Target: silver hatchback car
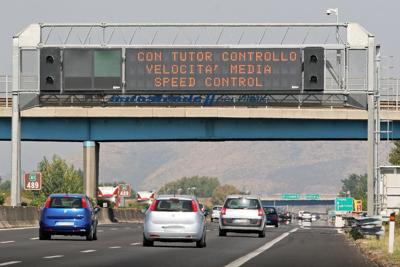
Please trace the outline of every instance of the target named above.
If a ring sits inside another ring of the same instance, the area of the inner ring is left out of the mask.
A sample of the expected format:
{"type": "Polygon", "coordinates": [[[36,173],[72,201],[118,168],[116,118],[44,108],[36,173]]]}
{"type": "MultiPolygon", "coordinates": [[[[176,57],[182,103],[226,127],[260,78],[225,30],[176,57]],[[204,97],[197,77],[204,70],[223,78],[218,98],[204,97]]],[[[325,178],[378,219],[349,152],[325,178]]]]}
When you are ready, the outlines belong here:
{"type": "Polygon", "coordinates": [[[259,198],[255,196],[243,195],[229,195],[226,199],[224,204],[220,212],[219,229],[219,236],[226,236],[226,232],[237,232],[254,233],[258,233],[259,237],[265,237],[265,224],[266,216],[262,207],[261,202],[259,198]]]}
{"type": "Polygon", "coordinates": [[[155,199],[145,214],[143,240],[143,246],[154,246],[154,241],[169,242],[196,242],[197,247],[206,247],[206,222],[204,214],[200,209],[197,200],[192,196],[180,196],[160,196],[155,199]]]}

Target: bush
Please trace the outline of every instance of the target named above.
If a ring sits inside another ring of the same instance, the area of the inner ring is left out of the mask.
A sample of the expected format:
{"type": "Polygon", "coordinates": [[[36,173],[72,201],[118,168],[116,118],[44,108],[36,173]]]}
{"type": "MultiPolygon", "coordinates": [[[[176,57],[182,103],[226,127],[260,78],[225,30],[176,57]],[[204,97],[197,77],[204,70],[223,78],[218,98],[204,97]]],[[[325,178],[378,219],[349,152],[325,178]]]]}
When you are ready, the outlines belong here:
{"type": "Polygon", "coordinates": [[[5,201],[5,195],[4,194],[0,194],[0,205],[3,205],[5,201]]]}

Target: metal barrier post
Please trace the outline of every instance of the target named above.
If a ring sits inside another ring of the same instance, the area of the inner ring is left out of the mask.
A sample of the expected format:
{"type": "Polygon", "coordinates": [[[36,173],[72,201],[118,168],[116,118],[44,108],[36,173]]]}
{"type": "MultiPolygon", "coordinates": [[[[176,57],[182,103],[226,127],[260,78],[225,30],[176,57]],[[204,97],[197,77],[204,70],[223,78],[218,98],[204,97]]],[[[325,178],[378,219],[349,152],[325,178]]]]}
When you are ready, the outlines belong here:
{"type": "Polygon", "coordinates": [[[389,240],[388,249],[388,253],[392,254],[394,250],[394,240],[395,222],[395,213],[391,213],[390,217],[389,230],[389,240]]]}

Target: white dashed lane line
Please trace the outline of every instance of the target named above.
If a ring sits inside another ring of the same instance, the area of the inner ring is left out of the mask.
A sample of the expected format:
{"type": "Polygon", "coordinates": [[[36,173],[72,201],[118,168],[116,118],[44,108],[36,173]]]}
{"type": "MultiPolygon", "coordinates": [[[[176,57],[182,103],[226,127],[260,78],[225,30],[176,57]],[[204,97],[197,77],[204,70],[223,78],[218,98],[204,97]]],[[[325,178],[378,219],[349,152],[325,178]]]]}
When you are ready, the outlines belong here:
{"type": "Polygon", "coordinates": [[[10,262],[6,262],[0,263],[0,266],[7,266],[20,263],[23,261],[8,261],[10,262]]]}
{"type": "Polygon", "coordinates": [[[129,245],[134,246],[136,246],[142,244],[140,243],[132,243],[129,245]]]}
{"type": "Polygon", "coordinates": [[[120,246],[111,246],[113,247],[109,247],[109,249],[118,249],[122,247],[120,246]]]}
{"type": "Polygon", "coordinates": [[[60,258],[65,256],[63,255],[51,255],[53,256],[48,256],[42,257],[46,259],[60,258]]]}
{"type": "Polygon", "coordinates": [[[97,232],[104,232],[104,230],[97,230],[97,232]]]}
{"type": "Polygon", "coordinates": [[[34,238],[30,238],[30,240],[38,240],[40,238],[38,237],[32,237],[34,238]]]}
{"type": "Polygon", "coordinates": [[[12,243],[16,242],[12,240],[10,241],[4,241],[0,242],[0,244],[5,244],[12,243]]]}
{"type": "Polygon", "coordinates": [[[95,250],[86,250],[82,251],[79,252],[83,253],[91,253],[97,251],[95,250]]]}
{"type": "Polygon", "coordinates": [[[115,231],[119,229],[117,228],[111,228],[110,230],[111,230],[115,231]]]}

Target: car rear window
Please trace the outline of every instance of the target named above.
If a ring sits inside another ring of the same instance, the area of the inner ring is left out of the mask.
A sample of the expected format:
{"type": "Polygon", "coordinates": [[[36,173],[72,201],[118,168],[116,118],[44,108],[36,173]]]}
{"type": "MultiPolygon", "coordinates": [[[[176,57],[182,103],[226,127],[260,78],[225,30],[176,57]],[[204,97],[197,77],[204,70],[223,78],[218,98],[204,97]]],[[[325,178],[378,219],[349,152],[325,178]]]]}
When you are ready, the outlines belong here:
{"type": "Polygon", "coordinates": [[[156,205],[154,210],[157,211],[161,211],[172,212],[176,211],[187,212],[193,212],[192,201],[192,200],[171,199],[163,199],[161,200],[157,200],[156,205]]]}
{"type": "Polygon", "coordinates": [[[51,200],[49,208],[82,208],[82,199],[77,197],[52,197],[51,200]]]}
{"type": "Polygon", "coordinates": [[[258,200],[257,199],[237,198],[229,198],[225,203],[225,208],[234,209],[258,209],[260,208],[260,204],[258,200]]]}
{"type": "Polygon", "coordinates": [[[276,212],[275,208],[265,207],[267,208],[264,208],[265,213],[268,214],[276,214],[276,212]]]}

